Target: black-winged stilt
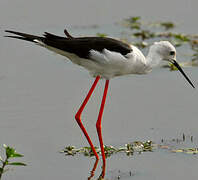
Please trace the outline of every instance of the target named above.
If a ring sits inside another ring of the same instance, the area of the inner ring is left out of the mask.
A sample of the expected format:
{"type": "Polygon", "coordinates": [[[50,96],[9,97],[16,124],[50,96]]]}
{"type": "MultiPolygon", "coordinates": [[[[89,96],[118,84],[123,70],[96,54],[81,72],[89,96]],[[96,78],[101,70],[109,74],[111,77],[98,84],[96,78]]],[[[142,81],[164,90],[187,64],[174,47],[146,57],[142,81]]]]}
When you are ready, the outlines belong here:
{"type": "Polygon", "coordinates": [[[105,164],[106,164],[101,128],[101,122],[106,98],[109,85],[109,80],[114,77],[119,76],[130,74],[145,74],[151,71],[153,67],[157,65],[162,61],[166,61],[174,64],[183,75],[193,88],[195,88],[193,84],[190,80],[186,75],[176,60],[176,49],[170,42],[166,41],[155,42],[150,48],[147,56],[145,57],[140,50],[136,47],[114,39],[105,37],[74,37],[69,34],[66,29],[64,32],[67,37],[63,37],[59,36],[49,33],[45,32],[43,36],[37,36],[29,34],[8,30],[5,31],[16,35],[7,36],[5,37],[9,37],[24,40],[36,43],[36,44],[46,48],[57,53],[67,57],[69,59],[74,63],[82,66],[89,71],[92,76],[96,78],[84,101],[75,116],[75,118],[78,124],[86,137],[97,160],[100,159],[85,128],[81,120],[81,115],[100,78],[106,79],[105,87],[97,122],[96,127],[99,139],[101,150],[102,157],[103,161],[103,171],[102,175],[104,178],[105,170],[105,164]]]}

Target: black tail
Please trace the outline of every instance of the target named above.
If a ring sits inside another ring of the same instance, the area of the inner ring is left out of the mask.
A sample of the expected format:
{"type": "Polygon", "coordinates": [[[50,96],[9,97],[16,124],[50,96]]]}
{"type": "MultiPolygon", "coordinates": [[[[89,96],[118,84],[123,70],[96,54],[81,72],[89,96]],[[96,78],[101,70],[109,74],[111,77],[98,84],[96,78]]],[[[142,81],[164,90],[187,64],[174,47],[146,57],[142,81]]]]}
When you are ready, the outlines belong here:
{"type": "Polygon", "coordinates": [[[37,39],[37,40],[41,40],[42,42],[43,38],[44,37],[38,36],[37,36],[29,34],[19,32],[8,30],[6,30],[4,31],[12,34],[19,35],[17,36],[12,36],[14,35],[8,36],[4,36],[7,37],[14,38],[28,41],[33,42],[37,39]]]}

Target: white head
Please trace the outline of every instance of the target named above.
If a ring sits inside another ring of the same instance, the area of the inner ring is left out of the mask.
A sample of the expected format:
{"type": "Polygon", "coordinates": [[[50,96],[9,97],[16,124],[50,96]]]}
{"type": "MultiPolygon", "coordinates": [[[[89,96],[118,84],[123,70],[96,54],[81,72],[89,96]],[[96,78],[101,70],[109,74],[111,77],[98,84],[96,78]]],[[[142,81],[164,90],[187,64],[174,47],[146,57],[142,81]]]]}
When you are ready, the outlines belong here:
{"type": "Polygon", "coordinates": [[[175,48],[170,42],[166,41],[159,41],[161,42],[156,42],[151,46],[149,51],[148,58],[152,58],[150,60],[153,66],[154,66],[160,63],[162,60],[171,62],[172,60],[176,60],[176,50],[175,48]]]}
{"type": "Polygon", "coordinates": [[[177,64],[176,57],[176,50],[175,48],[170,42],[166,41],[158,41],[160,42],[156,42],[150,47],[149,52],[147,58],[148,62],[150,65],[151,66],[155,66],[161,62],[162,61],[167,61],[171,63],[177,67],[178,69],[183,75],[186,79],[191,85],[194,89],[194,86],[190,80],[186,75],[178,63],[177,64]]]}

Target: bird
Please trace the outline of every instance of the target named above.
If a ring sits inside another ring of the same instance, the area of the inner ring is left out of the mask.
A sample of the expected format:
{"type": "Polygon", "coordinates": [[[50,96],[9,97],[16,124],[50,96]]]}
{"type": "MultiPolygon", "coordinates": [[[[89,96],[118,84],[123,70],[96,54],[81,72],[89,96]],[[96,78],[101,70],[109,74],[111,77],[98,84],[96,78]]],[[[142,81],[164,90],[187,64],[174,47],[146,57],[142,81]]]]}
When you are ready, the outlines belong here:
{"type": "Polygon", "coordinates": [[[88,70],[91,76],[95,78],[95,79],[88,93],[76,114],[75,113],[75,118],[78,124],[86,138],[97,160],[100,158],[83,124],[81,119],[81,115],[94,90],[100,79],[105,79],[105,85],[102,99],[98,117],[96,124],[96,127],[100,145],[102,158],[103,162],[103,170],[102,176],[104,177],[105,173],[106,161],[102,135],[102,128],[101,123],[108,90],[110,78],[111,79],[115,77],[132,74],[146,74],[152,71],[152,69],[163,61],[171,63],[177,68],[193,88],[195,88],[192,82],[184,72],[180,66],[176,59],[176,50],[174,46],[168,41],[164,41],[154,42],[150,47],[147,56],[144,56],[142,52],[135,46],[121,41],[114,38],[106,37],[89,36],[77,37],[73,37],[65,28],[64,32],[65,36],[59,36],[48,32],[44,32],[43,36],[37,36],[30,34],[15,31],[11,30],[5,30],[5,32],[13,34],[5,36],[6,37],[18,39],[32,42],[47,49],[63,56],[72,61],[73,63],[83,67],[88,70]]]}

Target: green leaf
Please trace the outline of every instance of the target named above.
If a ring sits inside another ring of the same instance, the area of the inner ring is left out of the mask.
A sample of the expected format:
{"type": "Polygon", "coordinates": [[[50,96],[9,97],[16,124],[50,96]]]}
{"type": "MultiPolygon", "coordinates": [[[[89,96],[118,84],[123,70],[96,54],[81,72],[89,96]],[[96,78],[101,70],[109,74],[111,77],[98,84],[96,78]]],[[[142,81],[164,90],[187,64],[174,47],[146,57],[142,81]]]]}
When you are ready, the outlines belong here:
{"type": "Polygon", "coordinates": [[[141,29],[141,23],[140,19],[142,19],[138,16],[136,17],[131,17],[125,20],[125,23],[126,21],[128,28],[129,26],[132,30],[135,29],[141,29]]]}
{"type": "Polygon", "coordinates": [[[103,33],[97,33],[96,35],[99,37],[107,37],[107,34],[103,33]]]}
{"type": "Polygon", "coordinates": [[[177,33],[179,34],[174,34],[174,38],[184,42],[190,41],[190,39],[185,35],[181,34],[177,33]]]}
{"type": "Polygon", "coordinates": [[[11,157],[14,158],[18,157],[22,157],[24,156],[18,153],[14,153],[14,155],[13,153],[11,157]]]}
{"type": "Polygon", "coordinates": [[[3,145],[6,151],[6,154],[7,158],[14,158],[19,157],[23,157],[23,155],[18,153],[17,153],[15,149],[4,144],[5,145],[3,145]]]}
{"type": "Polygon", "coordinates": [[[175,24],[171,22],[163,22],[159,24],[161,25],[161,26],[165,28],[165,30],[173,29],[175,26],[175,24]]]}
{"type": "Polygon", "coordinates": [[[27,166],[26,165],[25,163],[17,162],[11,162],[13,163],[8,163],[8,165],[23,166],[27,166]]]}
{"type": "Polygon", "coordinates": [[[6,151],[6,155],[8,159],[9,158],[13,156],[14,153],[15,155],[15,149],[8,146],[5,147],[6,151]]]}
{"type": "Polygon", "coordinates": [[[142,18],[139,16],[134,16],[136,17],[132,17],[128,19],[129,21],[133,23],[138,21],[142,18]]]}

